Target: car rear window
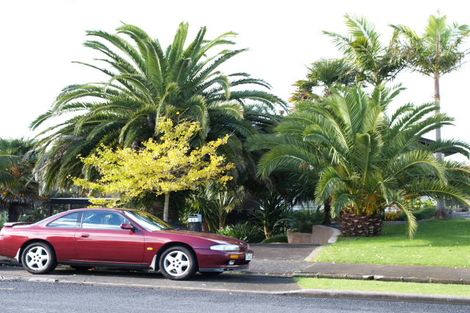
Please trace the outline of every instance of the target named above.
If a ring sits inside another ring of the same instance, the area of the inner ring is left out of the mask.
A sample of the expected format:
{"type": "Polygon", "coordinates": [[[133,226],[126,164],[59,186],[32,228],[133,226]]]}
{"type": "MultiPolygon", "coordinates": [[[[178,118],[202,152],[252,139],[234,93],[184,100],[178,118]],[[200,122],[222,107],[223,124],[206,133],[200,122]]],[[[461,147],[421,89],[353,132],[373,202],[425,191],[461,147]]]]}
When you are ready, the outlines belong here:
{"type": "Polygon", "coordinates": [[[78,228],[80,223],[79,222],[79,218],[80,214],[79,212],[75,212],[75,213],[68,214],[53,221],[48,224],[47,227],[62,228],[78,228]]]}

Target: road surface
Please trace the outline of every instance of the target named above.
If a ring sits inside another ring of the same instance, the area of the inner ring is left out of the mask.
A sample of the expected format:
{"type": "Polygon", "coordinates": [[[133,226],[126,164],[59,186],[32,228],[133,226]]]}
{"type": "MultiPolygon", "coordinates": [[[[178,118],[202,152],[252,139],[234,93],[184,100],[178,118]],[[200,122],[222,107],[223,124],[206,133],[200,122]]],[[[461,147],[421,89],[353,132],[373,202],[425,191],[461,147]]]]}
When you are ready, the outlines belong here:
{"type": "Polygon", "coordinates": [[[0,285],[0,312],[5,313],[41,312],[54,313],[77,313],[81,312],[90,313],[141,312],[173,312],[193,312],[197,313],[212,312],[218,313],[227,312],[273,313],[296,312],[341,313],[345,312],[392,313],[402,312],[411,313],[470,313],[470,306],[443,304],[436,304],[337,299],[307,298],[275,295],[237,294],[216,292],[170,290],[146,288],[112,287],[74,284],[2,281],[0,285]]]}

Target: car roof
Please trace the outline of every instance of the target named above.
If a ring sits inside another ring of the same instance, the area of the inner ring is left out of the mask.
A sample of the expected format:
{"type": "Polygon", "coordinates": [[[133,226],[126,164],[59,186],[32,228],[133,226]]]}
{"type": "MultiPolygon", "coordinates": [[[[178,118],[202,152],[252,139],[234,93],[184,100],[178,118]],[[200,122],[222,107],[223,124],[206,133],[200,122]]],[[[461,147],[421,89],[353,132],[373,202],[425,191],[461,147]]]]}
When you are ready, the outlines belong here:
{"type": "Polygon", "coordinates": [[[137,209],[121,208],[107,208],[102,207],[98,208],[83,208],[71,209],[63,212],[75,212],[91,210],[106,211],[137,211],[137,209]]]}

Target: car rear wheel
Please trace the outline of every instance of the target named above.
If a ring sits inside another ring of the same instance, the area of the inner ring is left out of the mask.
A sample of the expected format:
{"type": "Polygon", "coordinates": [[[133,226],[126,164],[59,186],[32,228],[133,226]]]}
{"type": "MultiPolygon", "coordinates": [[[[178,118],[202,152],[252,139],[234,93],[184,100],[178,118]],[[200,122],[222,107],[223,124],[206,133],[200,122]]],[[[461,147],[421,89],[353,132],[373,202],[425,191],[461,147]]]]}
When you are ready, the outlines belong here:
{"type": "Polygon", "coordinates": [[[51,272],[56,266],[56,260],[55,255],[52,249],[48,244],[40,242],[36,242],[27,246],[23,251],[21,260],[24,268],[29,272],[35,274],[45,274],[51,272]]]}
{"type": "Polygon", "coordinates": [[[174,246],[164,251],[160,259],[159,267],[163,275],[168,278],[174,280],[182,280],[190,278],[194,275],[197,269],[196,260],[195,256],[190,250],[185,247],[179,246],[174,246]]]}

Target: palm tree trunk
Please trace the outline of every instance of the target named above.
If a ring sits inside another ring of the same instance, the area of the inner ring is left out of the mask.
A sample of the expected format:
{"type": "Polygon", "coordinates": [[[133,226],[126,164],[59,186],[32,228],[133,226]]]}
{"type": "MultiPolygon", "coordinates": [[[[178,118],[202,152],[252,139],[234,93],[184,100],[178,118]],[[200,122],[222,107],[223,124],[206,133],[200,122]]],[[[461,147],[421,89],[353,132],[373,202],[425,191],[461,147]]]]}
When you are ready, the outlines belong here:
{"type": "Polygon", "coordinates": [[[169,208],[170,194],[168,191],[166,194],[165,192],[164,208],[163,217],[164,221],[169,222],[169,208]]]}
{"type": "MultiPolygon", "coordinates": [[[[436,114],[440,114],[440,77],[439,73],[435,73],[434,76],[434,100],[436,107],[436,114]]],[[[447,211],[445,207],[445,204],[443,199],[438,199],[437,204],[436,218],[440,219],[444,219],[448,217],[448,215],[447,211]]],[[[441,129],[440,127],[436,129],[436,141],[440,141],[442,137],[441,136],[441,129]]],[[[436,155],[439,161],[443,161],[444,157],[443,153],[438,152],[436,155]]]]}
{"type": "Polygon", "coordinates": [[[324,210],[324,215],[322,224],[325,225],[331,225],[331,199],[329,198],[325,201],[324,202],[324,207],[323,212],[324,210]]]}
{"type": "MultiPolygon", "coordinates": [[[[440,114],[440,78],[439,73],[435,73],[434,76],[434,101],[437,108],[436,110],[436,114],[440,114]]],[[[436,141],[442,140],[441,139],[441,129],[440,127],[436,129],[436,141]]],[[[443,156],[442,153],[438,153],[437,155],[440,160],[443,160],[443,156]]]]}

